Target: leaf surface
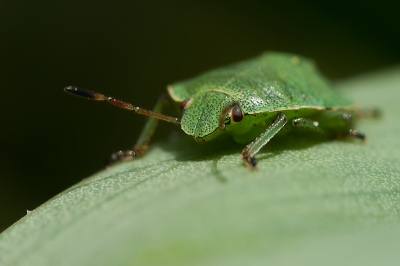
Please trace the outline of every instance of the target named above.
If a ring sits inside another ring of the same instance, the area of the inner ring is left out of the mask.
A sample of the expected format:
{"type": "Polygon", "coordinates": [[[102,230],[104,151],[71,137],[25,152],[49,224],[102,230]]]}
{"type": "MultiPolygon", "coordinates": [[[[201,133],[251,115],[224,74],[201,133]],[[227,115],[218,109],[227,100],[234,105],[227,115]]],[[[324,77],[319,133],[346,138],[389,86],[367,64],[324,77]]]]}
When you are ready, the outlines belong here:
{"type": "Polygon", "coordinates": [[[228,140],[198,145],[190,138],[183,135],[174,141],[153,145],[146,156],[136,160],[118,164],[107,170],[103,170],[54,197],[10,227],[0,235],[0,265],[233,265],[394,265],[399,261],[400,231],[400,148],[398,115],[400,111],[400,68],[343,81],[339,86],[343,93],[356,100],[363,107],[379,107],[384,115],[380,120],[366,119],[357,124],[357,129],[367,134],[367,144],[354,140],[330,140],[310,132],[298,132],[275,139],[258,156],[258,171],[250,171],[241,163],[240,154],[243,147],[228,140]]]}

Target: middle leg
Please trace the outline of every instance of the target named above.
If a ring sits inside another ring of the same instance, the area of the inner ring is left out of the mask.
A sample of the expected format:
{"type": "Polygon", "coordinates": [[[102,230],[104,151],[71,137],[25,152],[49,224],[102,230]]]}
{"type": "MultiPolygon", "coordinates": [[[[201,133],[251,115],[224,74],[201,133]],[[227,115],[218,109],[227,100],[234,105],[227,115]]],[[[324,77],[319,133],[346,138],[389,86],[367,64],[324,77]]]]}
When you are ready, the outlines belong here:
{"type": "MultiPolygon", "coordinates": [[[[291,118],[291,124],[293,129],[302,128],[310,129],[317,132],[328,135],[332,134],[336,136],[343,133],[348,136],[355,137],[364,140],[366,135],[356,130],[351,129],[350,116],[347,114],[342,114],[343,118],[339,119],[333,123],[330,120],[329,126],[320,125],[319,121],[315,121],[305,118],[291,118]],[[344,120],[346,126],[342,126],[344,120]]],[[[242,152],[242,159],[249,168],[255,168],[257,164],[256,155],[261,149],[263,147],[287,124],[288,120],[287,116],[283,113],[279,113],[277,117],[270,127],[252,142],[248,144],[242,152]]]]}

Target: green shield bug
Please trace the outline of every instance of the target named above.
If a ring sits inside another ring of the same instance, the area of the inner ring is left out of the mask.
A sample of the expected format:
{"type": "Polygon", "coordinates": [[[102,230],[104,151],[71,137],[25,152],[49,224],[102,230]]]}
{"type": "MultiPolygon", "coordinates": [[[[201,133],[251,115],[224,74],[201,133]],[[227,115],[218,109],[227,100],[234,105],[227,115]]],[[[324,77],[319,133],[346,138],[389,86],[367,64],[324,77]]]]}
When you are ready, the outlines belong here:
{"type": "Polygon", "coordinates": [[[85,90],[71,86],[64,88],[66,92],[96,100],[107,101],[116,106],[133,111],[150,117],[133,149],[128,151],[122,151],[112,154],[109,160],[110,163],[120,159],[124,160],[142,156],[147,149],[151,136],[159,119],[179,125],[186,134],[194,137],[197,142],[202,142],[214,139],[223,134],[230,134],[236,142],[247,144],[241,155],[244,162],[248,167],[253,168],[257,165],[256,155],[275,135],[284,133],[291,129],[304,128],[335,136],[352,136],[364,140],[365,136],[361,132],[352,129],[354,116],[373,115],[374,111],[359,111],[355,109],[353,102],[343,97],[335,91],[327,80],[319,73],[311,60],[291,54],[272,52],[267,52],[258,57],[226,67],[207,72],[195,78],[168,86],[168,95],[161,97],[152,111],[137,107],[129,103],[96,92],[85,90]],[[181,119],[161,114],[164,105],[167,99],[179,106],[182,112],[181,119]]]}

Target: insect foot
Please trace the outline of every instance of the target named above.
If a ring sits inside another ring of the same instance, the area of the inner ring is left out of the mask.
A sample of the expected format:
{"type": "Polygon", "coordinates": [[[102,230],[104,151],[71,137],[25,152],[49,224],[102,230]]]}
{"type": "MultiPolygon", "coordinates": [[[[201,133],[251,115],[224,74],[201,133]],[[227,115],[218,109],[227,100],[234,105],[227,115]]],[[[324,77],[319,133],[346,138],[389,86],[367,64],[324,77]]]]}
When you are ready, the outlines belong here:
{"type": "Polygon", "coordinates": [[[350,135],[348,136],[354,137],[359,139],[365,143],[366,142],[366,138],[365,134],[357,130],[350,129],[348,134],[350,135]]]}
{"type": "Polygon", "coordinates": [[[242,154],[242,159],[246,165],[248,167],[252,169],[256,169],[257,161],[255,157],[250,157],[252,156],[242,154]]]}
{"type": "Polygon", "coordinates": [[[117,161],[122,160],[120,161],[125,161],[130,160],[136,157],[137,156],[136,152],[131,150],[123,151],[122,150],[112,154],[107,158],[106,158],[104,162],[106,167],[108,167],[117,161]]]}

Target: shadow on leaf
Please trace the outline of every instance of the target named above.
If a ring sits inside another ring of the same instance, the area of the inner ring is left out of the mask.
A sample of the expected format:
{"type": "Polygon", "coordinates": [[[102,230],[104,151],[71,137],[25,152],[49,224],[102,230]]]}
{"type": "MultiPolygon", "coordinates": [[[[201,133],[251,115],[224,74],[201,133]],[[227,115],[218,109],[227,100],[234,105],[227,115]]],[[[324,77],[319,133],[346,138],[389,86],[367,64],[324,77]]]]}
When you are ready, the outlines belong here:
{"type": "MultiPolygon", "coordinates": [[[[245,145],[234,142],[231,137],[222,137],[202,144],[198,144],[189,137],[182,136],[177,140],[162,146],[163,149],[174,154],[176,160],[181,162],[194,161],[203,161],[212,160],[213,173],[218,171],[218,161],[222,159],[224,156],[237,154],[239,159],[242,151],[245,145]]],[[[259,153],[257,156],[258,163],[262,162],[287,150],[297,150],[306,149],[325,142],[332,141],[327,136],[317,133],[308,131],[296,130],[285,135],[276,137],[269,142],[259,153]]]]}

